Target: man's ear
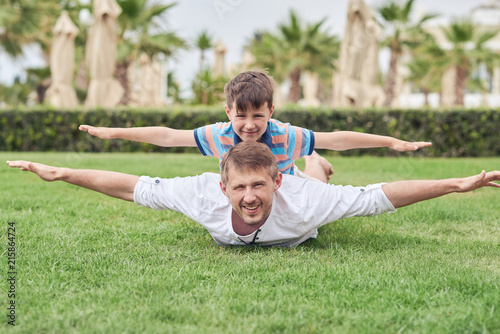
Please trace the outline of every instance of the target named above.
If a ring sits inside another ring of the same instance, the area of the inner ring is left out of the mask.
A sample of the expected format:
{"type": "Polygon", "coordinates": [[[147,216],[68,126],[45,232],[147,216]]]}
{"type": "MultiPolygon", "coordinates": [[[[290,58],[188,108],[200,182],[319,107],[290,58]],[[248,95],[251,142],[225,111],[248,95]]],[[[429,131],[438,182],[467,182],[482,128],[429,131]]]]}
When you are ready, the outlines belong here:
{"type": "Polygon", "coordinates": [[[225,106],[225,111],[227,116],[230,121],[231,121],[231,112],[230,108],[226,105],[225,106]]]}
{"type": "Polygon", "coordinates": [[[274,187],[274,191],[276,191],[281,187],[282,181],[283,176],[281,172],[278,172],[275,182],[274,187]]]}
{"type": "Polygon", "coordinates": [[[219,183],[221,190],[225,196],[229,198],[229,196],[228,196],[226,187],[221,180],[220,182],[219,180],[219,183]]]}

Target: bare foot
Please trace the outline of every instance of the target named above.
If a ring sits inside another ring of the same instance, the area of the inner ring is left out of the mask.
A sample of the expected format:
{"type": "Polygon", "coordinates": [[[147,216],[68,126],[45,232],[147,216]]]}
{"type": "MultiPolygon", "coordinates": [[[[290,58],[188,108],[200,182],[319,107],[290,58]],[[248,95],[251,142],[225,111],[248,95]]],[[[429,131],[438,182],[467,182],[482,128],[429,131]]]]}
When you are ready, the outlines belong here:
{"type": "Polygon", "coordinates": [[[319,159],[319,163],[323,169],[328,179],[334,174],[334,171],[332,166],[328,160],[318,154],[314,151],[318,157],[319,159]]]}
{"type": "Polygon", "coordinates": [[[311,176],[323,182],[328,183],[330,177],[334,172],[332,166],[325,158],[320,156],[316,151],[312,151],[314,152],[309,156],[305,156],[303,157],[306,164],[304,171],[307,175],[311,176]]]}
{"type": "Polygon", "coordinates": [[[29,171],[34,173],[44,180],[49,182],[54,181],[59,179],[58,174],[59,168],[45,165],[37,163],[33,163],[28,161],[24,161],[20,160],[21,161],[7,161],[7,164],[11,167],[15,168],[19,168],[23,171],[29,171]]]}

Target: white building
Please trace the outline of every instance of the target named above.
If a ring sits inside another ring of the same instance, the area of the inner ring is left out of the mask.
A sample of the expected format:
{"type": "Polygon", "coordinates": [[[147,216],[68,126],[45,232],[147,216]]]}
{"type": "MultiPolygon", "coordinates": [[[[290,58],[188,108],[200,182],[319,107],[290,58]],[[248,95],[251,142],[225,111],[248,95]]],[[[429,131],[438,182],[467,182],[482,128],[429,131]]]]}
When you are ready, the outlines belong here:
{"type": "MultiPolygon", "coordinates": [[[[483,4],[471,9],[469,17],[476,27],[479,33],[483,33],[489,31],[496,32],[500,32],[500,0],[486,0],[483,4]]],[[[473,93],[467,93],[464,102],[466,107],[472,107],[484,105],[488,105],[491,107],[500,107],[500,67],[494,69],[491,78],[484,68],[476,74],[490,82],[490,89],[489,94],[473,93]]],[[[426,30],[434,36],[438,44],[444,49],[450,49],[453,45],[447,40],[443,30],[448,25],[449,21],[436,20],[426,25],[426,30]]],[[[409,94],[405,90],[400,96],[400,104],[404,107],[417,107],[423,105],[424,98],[422,94],[409,94]]],[[[484,44],[490,49],[500,53],[500,34],[498,34],[493,38],[484,44]]],[[[438,107],[440,98],[439,94],[435,93],[429,96],[429,101],[432,107],[438,107]]],[[[471,42],[470,48],[474,47],[471,42]]],[[[445,86],[442,91],[446,91],[445,86]]]]}

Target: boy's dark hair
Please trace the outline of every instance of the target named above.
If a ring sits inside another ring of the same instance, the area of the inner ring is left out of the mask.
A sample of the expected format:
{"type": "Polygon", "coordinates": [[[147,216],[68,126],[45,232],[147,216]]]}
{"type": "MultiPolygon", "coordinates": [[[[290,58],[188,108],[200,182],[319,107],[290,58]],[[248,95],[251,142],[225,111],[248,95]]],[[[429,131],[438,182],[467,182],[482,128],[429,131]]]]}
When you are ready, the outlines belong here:
{"type": "Polygon", "coordinates": [[[236,113],[245,111],[250,107],[257,109],[261,108],[266,102],[270,109],[273,104],[273,95],[274,91],[273,87],[274,83],[273,78],[263,72],[251,71],[247,71],[239,74],[228,82],[225,86],[224,90],[226,96],[227,106],[231,109],[235,103],[236,113]]]}
{"type": "Polygon", "coordinates": [[[224,156],[221,163],[221,180],[224,185],[226,185],[228,180],[228,172],[230,167],[236,169],[236,171],[257,171],[263,169],[265,169],[270,177],[275,180],[278,174],[278,167],[274,156],[269,147],[262,143],[249,141],[241,142],[229,149],[227,153],[224,156]]]}

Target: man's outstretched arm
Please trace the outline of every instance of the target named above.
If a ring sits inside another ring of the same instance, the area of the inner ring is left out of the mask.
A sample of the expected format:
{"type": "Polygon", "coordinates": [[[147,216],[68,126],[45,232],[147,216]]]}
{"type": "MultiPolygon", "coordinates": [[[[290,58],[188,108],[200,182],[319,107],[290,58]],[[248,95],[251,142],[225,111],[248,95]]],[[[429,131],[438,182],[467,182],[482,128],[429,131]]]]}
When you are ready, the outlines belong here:
{"type": "Polygon", "coordinates": [[[387,197],[396,208],[413,204],[422,201],[438,197],[455,192],[469,192],[487,186],[500,188],[500,184],[492,182],[500,180],[500,171],[487,172],[483,171],[480,174],[464,178],[457,178],[438,180],[427,180],[401,181],[385,184],[382,188],[387,197]]]}
{"type": "Polygon", "coordinates": [[[133,201],[133,194],[135,186],[140,177],[132,175],[115,172],[95,170],[88,170],[54,167],[27,161],[6,161],[10,167],[19,168],[23,171],[29,171],[35,173],[42,179],[46,181],[62,181],[102,193],[109,196],[129,201],[133,201]]]}

